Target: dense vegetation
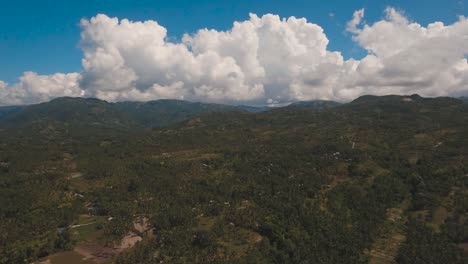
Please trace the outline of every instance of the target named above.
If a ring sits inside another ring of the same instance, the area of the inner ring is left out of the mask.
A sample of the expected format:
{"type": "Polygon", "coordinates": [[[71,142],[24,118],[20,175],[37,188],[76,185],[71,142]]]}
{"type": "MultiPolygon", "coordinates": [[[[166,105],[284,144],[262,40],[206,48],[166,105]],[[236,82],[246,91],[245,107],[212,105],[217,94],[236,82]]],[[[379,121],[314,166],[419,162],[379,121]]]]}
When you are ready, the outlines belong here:
{"type": "Polygon", "coordinates": [[[75,98],[66,97],[53,100],[49,102],[25,107],[20,106],[0,107],[0,123],[4,126],[12,126],[27,125],[33,122],[48,122],[55,121],[71,125],[99,126],[113,128],[122,129],[152,127],[162,127],[177,123],[198,115],[205,113],[241,110],[246,110],[255,112],[265,110],[264,108],[259,107],[227,106],[229,105],[194,103],[178,100],[163,100],[144,102],[125,102],[109,103],[105,101],[91,98],[86,99],[82,98],[75,98]]]}
{"type": "MultiPolygon", "coordinates": [[[[251,113],[217,105],[217,110],[179,113],[170,107],[144,115],[137,103],[123,103],[118,107],[99,100],[61,99],[24,109],[7,117],[0,132],[0,263],[26,263],[59,251],[68,250],[90,239],[103,245],[115,244],[130,231],[140,234],[143,240],[113,260],[117,263],[237,263],[467,263],[468,223],[468,104],[452,98],[425,99],[415,95],[410,97],[390,96],[364,96],[348,104],[303,104],[256,113],[251,113]],[[93,234],[86,237],[70,227],[81,222],[85,215],[97,221],[86,231],[93,234]],[[138,232],[132,224],[138,216],[147,218],[154,234],[138,232]],[[173,118],[186,121],[168,126],[173,118]]],[[[201,103],[197,108],[207,109],[201,103]]]]}

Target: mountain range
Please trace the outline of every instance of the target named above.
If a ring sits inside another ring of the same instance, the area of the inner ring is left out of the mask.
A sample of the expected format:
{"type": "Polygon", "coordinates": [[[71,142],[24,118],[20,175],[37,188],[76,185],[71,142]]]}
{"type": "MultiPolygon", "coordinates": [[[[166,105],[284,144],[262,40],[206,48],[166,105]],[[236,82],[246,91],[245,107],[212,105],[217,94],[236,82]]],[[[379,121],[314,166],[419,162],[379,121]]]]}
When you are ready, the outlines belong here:
{"type": "MultiPolygon", "coordinates": [[[[49,102],[26,106],[16,106],[0,107],[0,124],[7,125],[15,125],[26,124],[34,122],[40,122],[53,121],[71,123],[83,123],[104,126],[108,126],[140,128],[163,127],[183,121],[202,114],[221,112],[238,111],[245,111],[254,113],[266,111],[273,109],[273,107],[261,106],[250,106],[242,105],[238,106],[192,102],[180,100],[160,100],[145,102],[124,102],[110,103],[103,100],[91,98],[80,98],[65,97],[52,100],[49,102]]],[[[311,102],[299,102],[291,104],[287,107],[307,107],[319,109],[337,106],[339,103],[328,101],[313,101],[311,102]]]]}
{"type": "Polygon", "coordinates": [[[363,96],[347,104],[342,104],[337,102],[321,100],[311,101],[298,101],[282,107],[255,106],[239,105],[239,106],[193,102],[178,100],[160,100],[145,102],[124,102],[110,103],[103,100],[91,98],[78,98],[66,97],[54,99],[49,102],[33,105],[0,107],[0,126],[8,126],[51,121],[71,123],[91,124],[95,126],[129,128],[155,128],[168,126],[204,114],[221,112],[242,111],[257,113],[266,111],[296,108],[305,108],[320,111],[341,106],[365,104],[366,105],[378,105],[383,106],[390,103],[403,101],[419,103],[425,100],[432,103],[446,103],[467,102],[466,97],[456,98],[439,98],[431,99],[423,98],[417,95],[411,96],[387,96],[383,97],[373,96],[363,96]]]}

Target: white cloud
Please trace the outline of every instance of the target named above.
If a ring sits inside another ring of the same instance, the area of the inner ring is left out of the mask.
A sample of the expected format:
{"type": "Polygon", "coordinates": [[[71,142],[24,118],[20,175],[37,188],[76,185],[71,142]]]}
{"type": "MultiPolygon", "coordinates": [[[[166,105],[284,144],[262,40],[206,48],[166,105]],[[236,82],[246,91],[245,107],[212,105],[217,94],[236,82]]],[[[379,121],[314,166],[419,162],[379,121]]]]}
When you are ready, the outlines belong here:
{"type": "Polygon", "coordinates": [[[365,9],[359,9],[361,10],[357,10],[354,12],[352,20],[350,20],[347,24],[347,31],[352,32],[358,32],[358,31],[357,27],[361,24],[365,13],[365,9]]]}
{"type": "Polygon", "coordinates": [[[386,8],[384,20],[370,24],[364,23],[364,9],[357,10],[346,26],[356,43],[368,51],[368,55],[360,60],[345,60],[341,54],[327,50],[329,41],[321,27],[304,19],[292,17],[286,19],[270,14],[259,17],[253,13],[248,20],[234,23],[230,30],[224,31],[202,29],[192,35],[184,35],[181,42],[168,41],[166,29],[154,21],[137,22],[100,15],[81,21],[82,32],[80,46],[84,52],[82,73],[58,74],[44,76],[26,72],[18,84],[8,86],[0,81],[0,104],[29,103],[48,100],[58,96],[92,96],[112,101],[127,100],[147,100],[171,98],[210,102],[264,104],[279,104],[299,100],[327,99],[345,101],[364,94],[401,94],[418,93],[424,96],[459,95],[468,93],[468,66],[465,56],[468,52],[468,20],[463,17],[451,25],[435,22],[425,26],[412,22],[402,13],[393,8],[386,8]]]}
{"type": "Polygon", "coordinates": [[[386,19],[370,25],[364,25],[361,29],[356,29],[354,40],[371,54],[360,61],[360,67],[367,67],[358,74],[359,80],[356,84],[366,87],[365,92],[378,94],[389,93],[417,93],[428,96],[456,95],[468,92],[468,84],[466,76],[468,75],[468,66],[467,61],[464,57],[468,52],[468,20],[462,17],[452,25],[445,25],[441,22],[434,22],[425,27],[417,23],[411,22],[402,14],[392,8],[386,8],[386,19]]]}
{"type": "Polygon", "coordinates": [[[76,97],[84,95],[84,92],[79,88],[78,83],[79,73],[70,73],[68,74],[58,73],[51,75],[39,75],[33,72],[25,72],[18,83],[11,86],[6,85],[6,83],[0,81],[0,105],[11,105],[28,104],[46,101],[57,97],[70,96],[76,97]]]}
{"type": "Polygon", "coordinates": [[[167,30],[153,21],[140,22],[120,21],[101,14],[89,20],[83,20],[81,24],[83,29],[81,45],[85,54],[83,61],[84,71],[80,84],[90,96],[96,96],[110,100],[137,99],[181,98],[189,100],[235,103],[243,102],[266,103],[270,100],[280,103],[299,99],[322,98],[333,98],[333,92],[329,87],[318,88],[323,83],[320,79],[313,85],[316,80],[308,80],[319,70],[324,71],[328,68],[341,67],[344,63],[341,54],[327,50],[328,40],[321,27],[306,20],[293,17],[286,19],[271,14],[261,17],[251,14],[249,21],[235,22],[230,31],[220,31],[204,29],[200,30],[193,35],[185,35],[181,43],[174,43],[167,41],[167,30]],[[313,86],[313,90],[307,91],[302,89],[313,86]],[[310,83],[305,87],[306,82],[310,83]]]}

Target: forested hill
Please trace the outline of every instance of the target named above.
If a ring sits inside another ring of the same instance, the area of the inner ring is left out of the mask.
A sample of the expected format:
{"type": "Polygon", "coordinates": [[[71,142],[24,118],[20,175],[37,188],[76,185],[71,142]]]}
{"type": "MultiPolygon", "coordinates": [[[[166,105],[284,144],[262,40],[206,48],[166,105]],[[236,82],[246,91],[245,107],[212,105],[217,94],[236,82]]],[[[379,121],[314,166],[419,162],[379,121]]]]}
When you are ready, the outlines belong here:
{"type": "MultiPolygon", "coordinates": [[[[78,125],[91,125],[95,127],[123,129],[130,129],[163,127],[183,121],[202,114],[210,113],[234,111],[261,112],[270,110],[275,108],[264,106],[251,106],[241,105],[237,106],[217,104],[202,103],[179,100],[160,100],[145,102],[125,102],[109,103],[102,100],[90,98],[78,98],[65,97],[55,99],[49,102],[27,106],[20,106],[0,107],[0,126],[12,127],[17,126],[35,124],[42,124],[55,122],[78,125]]],[[[338,106],[339,103],[328,101],[293,102],[289,107],[304,107],[313,108],[318,110],[338,106]]]]}
{"type": "Polygon", "coordinates": [[[4,118],[22,110],[25,106],[7,106],[3,107],[0,107],[0,120],[4,118]]]}
{"type": "Polygon", "coordinates": [[[0,125],[9,126],[29,125],[33,123],[41,123],[54,122],[65,123],[73,125],[87,125],[112,128],[123,128],[134,129],[146,127],[158,127],[170,125],[190,118],[203,113],[240,110],[232,106],[212,104],[192,103],[187,101],[171,100],[164,100],[152,101],[143,103],[139,102],[129,102],[109,103],[102,100],[90,98],[73,98],[65,97],[55,99],[49,102],[29,106],[0,108],[0,125]]]}
{"type": "MultiPolygon", "coordinates": [[[[49,260],[53,263],[94,263],[107,261],[118,263],[419,263],[467,263],[468,225],[468,104],[454,98],[425,98],[414,96],[364,96],[346,104],[321,107],[299,105],[272,109],[256,113],[216,105],[220,111],[200,111],[176,123],[137,118],[143,106],[133,103],[114,104],[92,99],[58,99],[45,104],[28,107],[9,116],[0,131],[0,263],[26,263],[49,260]],[[80,110],[67,112],[72,106],[80,110]],[[151,129],[156,124],[168,125],[151,129]],[[33,110],[46,106],[49,110],[33,110]],[[129,245],[127,241],[140,241],[129,245]]],[[[179,101],[163,101],[160,110],[172,103],[186,104],[179,101]]],[[[165,110],[168,116],[180,116],[172,110],[165,110]]],[[[195,104],[198,109],[206,106],[195,104]]]]}
{"type": "Polygon", "coordinates": [[[116,103],[115,107],[121,111],[128,114],[132,120],[134,120],[146,127],[162,127],[177,123],[191,118],[200,114],[217,112],[236,111],[241,111],[242,109],[234,106],[215,104],[199,103],[177,100],[159,100],[142,103],[138,102],[126,102],[116,103]]]}

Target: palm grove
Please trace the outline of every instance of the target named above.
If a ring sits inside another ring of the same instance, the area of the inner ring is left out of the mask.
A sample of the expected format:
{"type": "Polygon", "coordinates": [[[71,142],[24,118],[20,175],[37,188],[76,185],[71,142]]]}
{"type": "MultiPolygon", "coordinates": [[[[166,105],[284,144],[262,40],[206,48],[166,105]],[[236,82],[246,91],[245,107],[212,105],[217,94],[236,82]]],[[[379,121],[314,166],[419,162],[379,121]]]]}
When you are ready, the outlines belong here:
{"type": "Polygon", "coordinates": [[[216,105],[189,104],[182,113],[176,110],[189,103],[171,101],[134,106],[141,103],[112,104],[93,99],[61,98],[48,103],[8,110],[0,119],[0,263],[28,263],[58,252],[71,250],[88,238],[105,246],[113,245],[132,230],[143,238],[134,246],[111,259],[117,263],[233,263],[466,263],[468,236],[468,181],[468,105],[456,99],[448,98],[425,99],[415,95],[410,97],[392,96],[365,96],[347,104],[305,104],[252,113],[239,108],[216,105]],[[71,228],[84,215],[98,219],[87,227],[87,237],[71,228]],[[137,217],[147,218],[152,232],[139,233],[132,224],[137,217]],[[152,111],[150,116],[137,111],[152,111]]]}

